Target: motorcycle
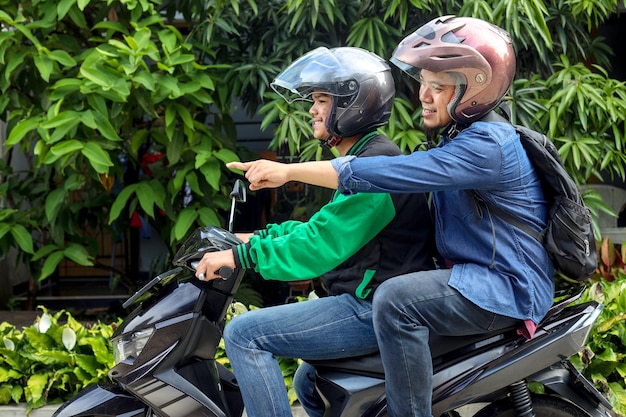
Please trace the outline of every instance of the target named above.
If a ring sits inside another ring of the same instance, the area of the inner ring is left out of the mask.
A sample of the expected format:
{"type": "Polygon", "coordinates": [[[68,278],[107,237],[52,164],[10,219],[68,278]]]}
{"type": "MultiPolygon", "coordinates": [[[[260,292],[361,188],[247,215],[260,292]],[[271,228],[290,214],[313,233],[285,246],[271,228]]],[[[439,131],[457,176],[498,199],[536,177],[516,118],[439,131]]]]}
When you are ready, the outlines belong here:
{"type": "MultiPolygon", "coordinates": [[[[112,383],[99,383],[84,390],[59,408],[52,417],[106,416],[117,417],[241,417],[245,410],[234,374],[215,359],[226,317],[245,271],[225,268],[219,271],[222,278],[206,282],[194,278],[195,267],[206,251],[227,250],[242,242],[232,232],[236,202],[246,202],[246,190],[241,181],[237,181],[231,194],[231,204],[228,230],[217,227],[200,227],[182,244],[174,259],[174,268],[155,277],[126,301],[124,307],[134,309],[112,336],[116,365],[108,372],[112,383]]],[[[433,416],[458,416],[458,408],[474,404],[484,405],[473,417],[528,417],[541,416],[562,417],[612,417],[611,405],[567,359],[581,350],[603,306],[595,302],[573,303],[583,292],[579,290],[557,294],[556,301],[529,341],[513,329],[468,337],[431,337],[430,343],[433,359],[433,416]],[[542,394],[531,394],[528,383],[537,383],[544,389],[542,394]]],[[[316,386],[326,405],[325,417],[387,417],[382,364],[378,353],[367,356],[325,361],[309,361],[317,370],[316,386]]]]}

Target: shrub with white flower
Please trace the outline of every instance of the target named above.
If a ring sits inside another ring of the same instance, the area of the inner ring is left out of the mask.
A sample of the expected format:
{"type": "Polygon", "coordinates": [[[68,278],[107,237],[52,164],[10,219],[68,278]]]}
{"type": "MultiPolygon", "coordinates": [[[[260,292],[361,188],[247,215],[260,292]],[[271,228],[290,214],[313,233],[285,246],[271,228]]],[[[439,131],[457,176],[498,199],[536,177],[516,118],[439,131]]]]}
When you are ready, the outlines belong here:
{"type": "Polygon", "coordinates": [[[66,401],[85,388],[100,381],[108,381],[108,370],[114,366],[114,358],[109,340],[116,328],[116,324],[97,323],[86,327],[75,320],[70,313],[63,310],[54,314],[41,307],[42,313],[32,325],[21,330],[6,322],[0,324],[0,336],[3,342],[0,346],[0,405],[23,402],[27,403],[27,412],[51,402],[66,401]]]}

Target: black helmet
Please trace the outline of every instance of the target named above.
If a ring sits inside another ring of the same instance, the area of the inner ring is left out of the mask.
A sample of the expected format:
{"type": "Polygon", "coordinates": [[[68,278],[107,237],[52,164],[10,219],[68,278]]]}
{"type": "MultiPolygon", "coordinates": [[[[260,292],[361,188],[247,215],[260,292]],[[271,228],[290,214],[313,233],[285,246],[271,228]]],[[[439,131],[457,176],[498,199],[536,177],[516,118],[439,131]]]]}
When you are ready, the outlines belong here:
{"type": "Polygon", "coordinates": [[[436,72],[449,72],[457,77],[457,91],[448,108],[448,112],[455,121],[462,123],[471,122],[480,118],[496,106],[511,85],[515,72],[516,57],[509,34],[504,30],[488,22],[475,18],[466,17],[444,16],[430,21],[402,40],[389,60],[409,75],[419,80],[420,69],[436,72]]]}
{"type": "Polygon", "coordinates": [[[379,56],[363,49],[352,47],[340,47],[329,49],[322,46],[298,58],[271,83],[271,87],[289,103],[298,100],[312,100],[311,95],[320,91],[333,96],[331,112],[326,122],[326,129],[332,136],[340,138],[348,137],[367,132],[386,123],[390,117],[395,91],[395,87],[390,68],[386,62],[379,56]]]}

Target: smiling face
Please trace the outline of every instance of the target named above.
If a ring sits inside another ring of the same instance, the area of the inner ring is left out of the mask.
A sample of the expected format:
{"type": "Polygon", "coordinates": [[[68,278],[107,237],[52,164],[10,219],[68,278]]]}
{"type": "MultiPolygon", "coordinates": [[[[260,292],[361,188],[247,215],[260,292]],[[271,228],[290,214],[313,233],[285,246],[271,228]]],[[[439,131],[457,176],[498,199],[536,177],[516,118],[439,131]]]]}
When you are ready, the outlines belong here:
{"type": "Polygon", "coordinates": [[[330,135],[326,127],[326,121],[331,110],[332,102],[332,95],[317,92],[312,94],[313,103],[309,111],[312,117],[313,136],[319,140],[326,140],[330,135]]]}
{"type": "Polygon", "coordinates": [[[456,79],[453,75],[443,72],[436,73],[422,69],[420,75],[420,81],[419,98],[423,107],[422,114],[424,127],[434,129],[443,127],[450,123],[452,119],[447,110],[447,106],[454,96],[455,92],[456,79]]]}

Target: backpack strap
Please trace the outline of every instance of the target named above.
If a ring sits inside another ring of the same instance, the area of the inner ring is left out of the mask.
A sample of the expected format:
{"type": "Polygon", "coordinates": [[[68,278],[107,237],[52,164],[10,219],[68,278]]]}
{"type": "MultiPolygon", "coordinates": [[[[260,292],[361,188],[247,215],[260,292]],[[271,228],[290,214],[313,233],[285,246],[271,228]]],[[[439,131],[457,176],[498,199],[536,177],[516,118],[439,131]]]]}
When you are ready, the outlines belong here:
{"type": "Polygon", "coordinates": [[[507,111],[508,106],[503,104],[498,107],[498,109],[501,109],[505,116],[503,116],[494,110],[491,111],[481,118],[480,121],[489,122],[494,122],[511,123],[510,120],[509,114],[507,111]]]}
{"type": "MultiPolygon", "coordinates": [[[[476,190],[470,190],[469,192],[478,203],[484,204],[488,210],[504,220],[532,236],[541,242],[542,240],[541,233],[535,231],[528,225],[512,215],[482,198],[476,190]]],[[[490,122],[495,122],[510,123],[510,110],[506,104],[501,103],[499,107],[504,113],[505,117],[492,110],[480,119],[481,121],[490,122]]]]}
{"type": "Polygon", "coordinates": [[[528,225],[517,218],[498,207],[485,200],[474,190],[469,190],[475,200],[480,203],[484,204],[488,210],[504,220],[520,229],[528,234],[532,236],[536,239],[541,242],[541,233],[535,231],[528,225]]]}

